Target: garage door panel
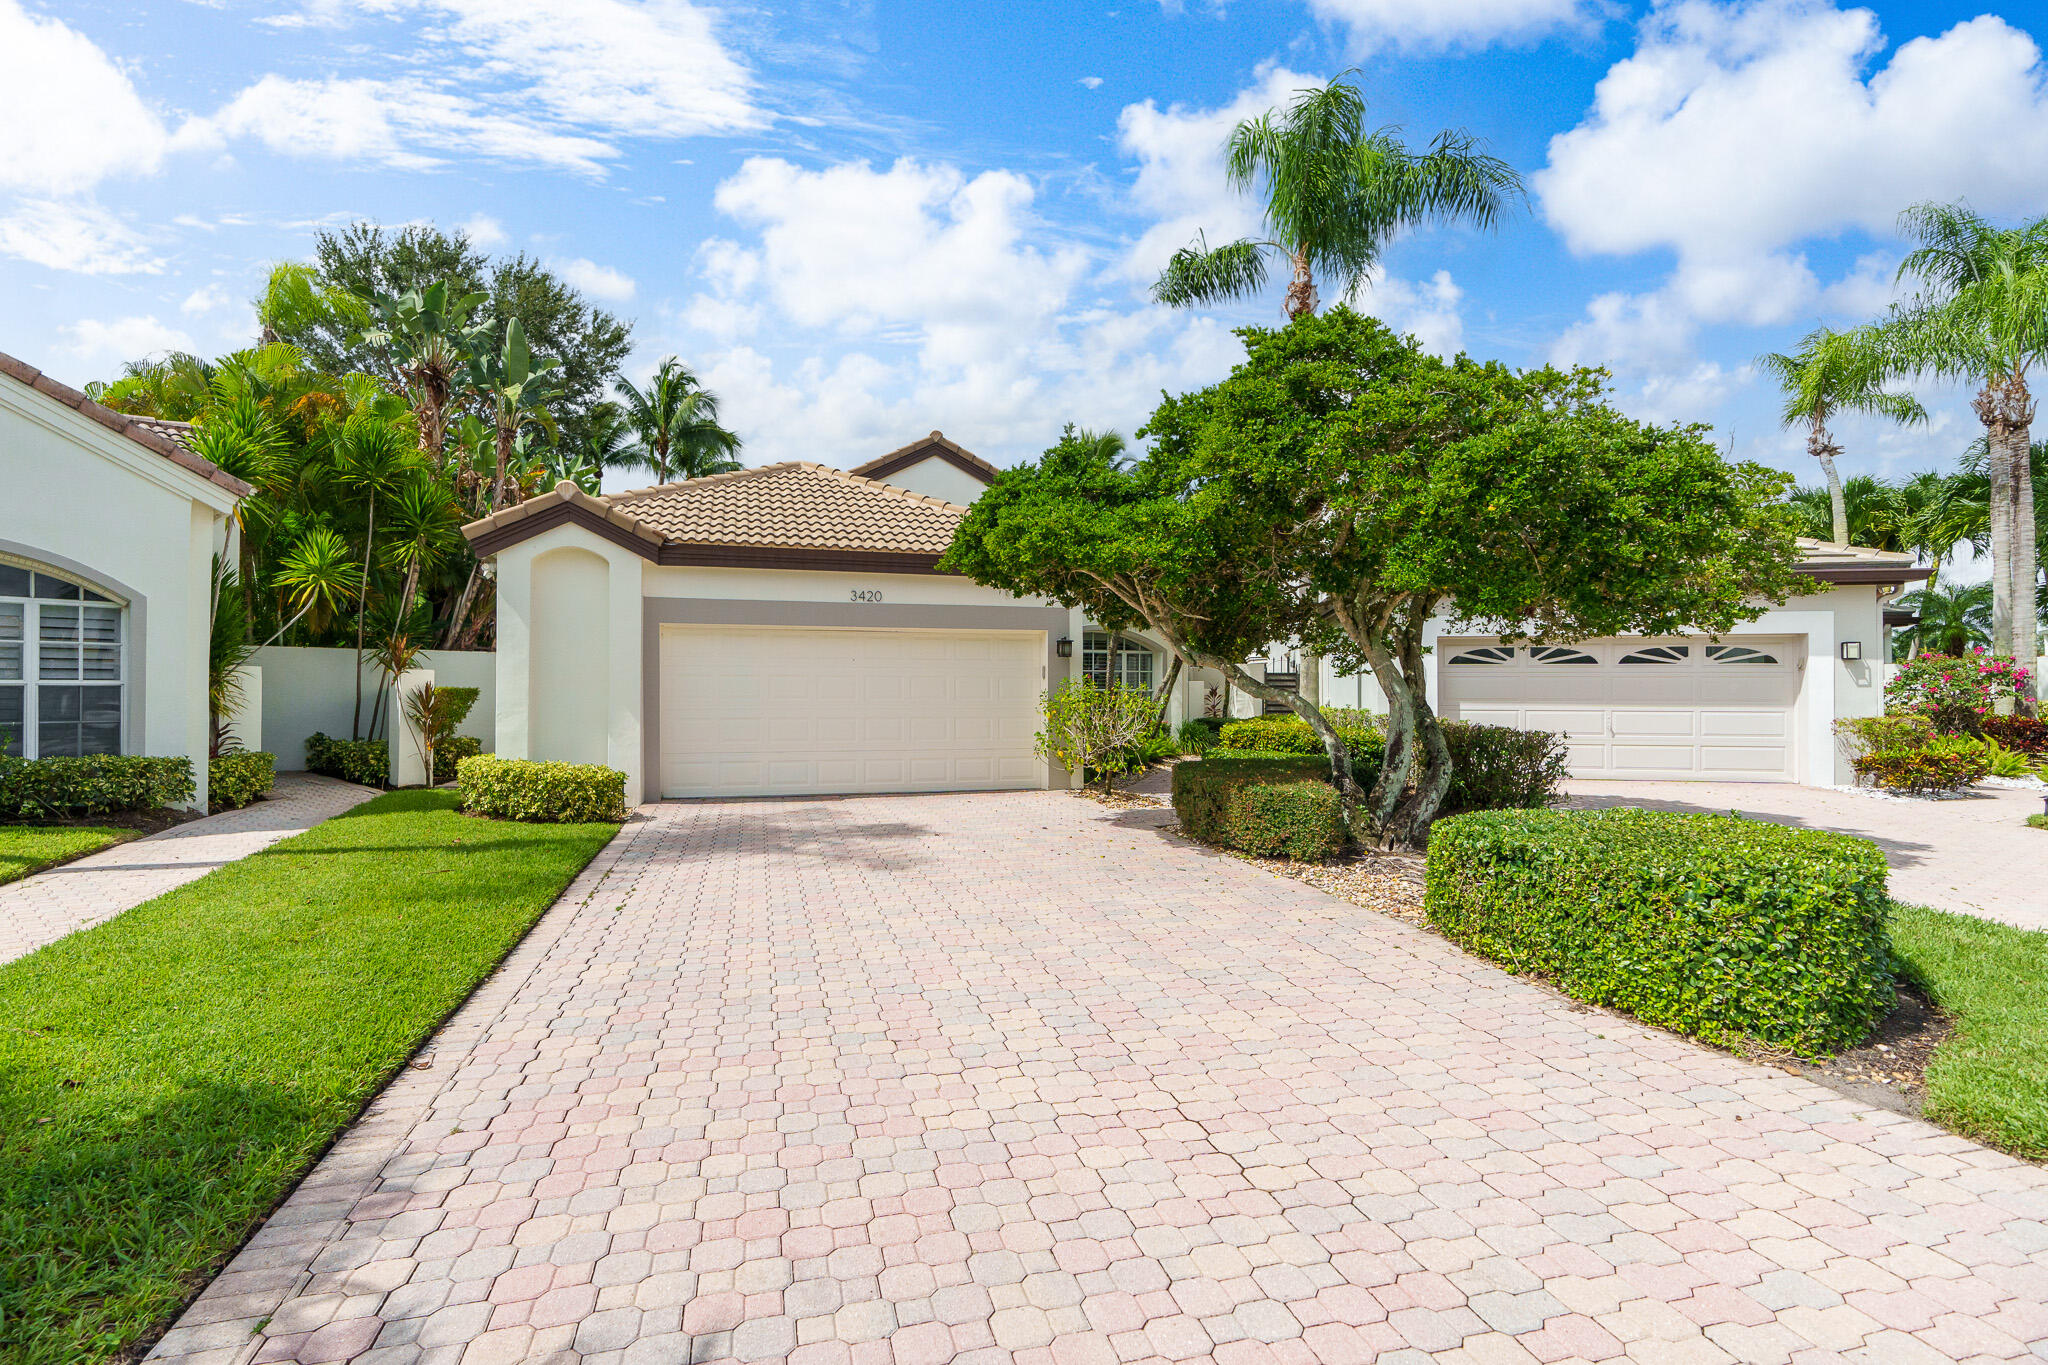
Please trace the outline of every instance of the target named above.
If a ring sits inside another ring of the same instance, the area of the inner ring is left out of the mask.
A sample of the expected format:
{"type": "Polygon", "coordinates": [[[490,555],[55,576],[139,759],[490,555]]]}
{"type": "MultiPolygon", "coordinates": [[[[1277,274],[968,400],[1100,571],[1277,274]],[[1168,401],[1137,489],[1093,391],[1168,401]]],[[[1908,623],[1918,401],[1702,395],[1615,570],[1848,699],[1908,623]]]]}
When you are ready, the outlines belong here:
{"type": "Polygon", "coordinates": [[[1439,641],[1443,658],[1482,648],[1505,663],[1443,666],[1438,675],[1442,713],[1448,718],[1553,731],[1565,737],[1568,769],[1576,776],[1729,778],[1790,781],[1796,774],[1794,736],[1804,643],[1796,638],[1758,637],[1726,638],[1712,655],[1705,640],[1599,640],[1572,647],[1599,665],[1538,663],[1528,647],[1480,638],[1439,641]]]}
{"type": "Polygon", "coordinates": [[[1038,787],[1045,784],[1045,765],[1033,752],[1042,687],[1043,634],[1018,632],[818,630],[685,626],[663,628],[661,643],[661,786],[665,796],[764,795],[1038,787]]]}

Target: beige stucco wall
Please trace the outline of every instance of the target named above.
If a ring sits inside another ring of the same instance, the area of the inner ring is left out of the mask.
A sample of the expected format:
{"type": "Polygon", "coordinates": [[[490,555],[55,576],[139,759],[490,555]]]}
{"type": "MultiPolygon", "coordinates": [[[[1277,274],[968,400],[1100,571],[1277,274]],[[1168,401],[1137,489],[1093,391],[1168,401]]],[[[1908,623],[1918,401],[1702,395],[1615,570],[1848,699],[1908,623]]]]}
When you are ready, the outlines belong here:
{"type": "Polygon", "coordinates": [[[225,542],[233,495],[131,440],[24,386],[0,378],[0,544],[1,551],[83,577],[128,607],[124,747],[128,753],[191,758],[201,803],[205,800],[208,739],[206,683],[211,557],[225,542]]]}
{"type": "Polygon", "coordinates": [[[960,506],[967,506],[976,500],[987,486],[978,478],[969,474],[943,459],[933,455],[889,476],[881,482],[929,497],[935,497],[960,506]]]}

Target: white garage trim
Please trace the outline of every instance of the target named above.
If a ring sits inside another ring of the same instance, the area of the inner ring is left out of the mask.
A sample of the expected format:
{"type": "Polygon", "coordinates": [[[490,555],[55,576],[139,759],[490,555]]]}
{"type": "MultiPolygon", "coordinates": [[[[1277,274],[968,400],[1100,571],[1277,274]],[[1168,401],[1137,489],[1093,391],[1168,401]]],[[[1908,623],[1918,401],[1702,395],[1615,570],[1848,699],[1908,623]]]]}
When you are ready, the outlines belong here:
{"type": "Polygon", "coordinates": [[[1506,644],[1491,637],[1446,637],[1438,640],[1439,684],[1445,718],[1551,731],[1564,737],[1573,776],[1594,778],[1792,781],[1798,778],[1801,743],[1798,710],[1807,658],[1803,637],[1744,634],[1721,637],[1635,637],[1550,645],[1506,644]]]}
{"type": "Polygon", "coordinates": [[[1044,763],[1034,752],[1039,697],[1044,687],[1043,637],[1035,632],[774,627],[757,625],[668,625],[660,628],[660,795],[670,798],[1038,788],[1044,785],[1044,763]]]}

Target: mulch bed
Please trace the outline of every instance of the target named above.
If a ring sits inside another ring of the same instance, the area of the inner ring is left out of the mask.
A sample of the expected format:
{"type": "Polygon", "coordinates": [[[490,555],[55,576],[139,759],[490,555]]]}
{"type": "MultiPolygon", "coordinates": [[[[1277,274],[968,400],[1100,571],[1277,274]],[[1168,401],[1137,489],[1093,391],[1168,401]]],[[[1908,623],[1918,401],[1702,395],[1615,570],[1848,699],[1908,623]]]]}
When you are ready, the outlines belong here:
{"type": "Polygon", "coordinates": [[[76,827],[112,828],[131,831],[137,837],[156,833],[204,817],[200,811],[164,810],[114,812],[103,814],[0,821],[0,825],[23,827],[67,828],[76,827]]]}

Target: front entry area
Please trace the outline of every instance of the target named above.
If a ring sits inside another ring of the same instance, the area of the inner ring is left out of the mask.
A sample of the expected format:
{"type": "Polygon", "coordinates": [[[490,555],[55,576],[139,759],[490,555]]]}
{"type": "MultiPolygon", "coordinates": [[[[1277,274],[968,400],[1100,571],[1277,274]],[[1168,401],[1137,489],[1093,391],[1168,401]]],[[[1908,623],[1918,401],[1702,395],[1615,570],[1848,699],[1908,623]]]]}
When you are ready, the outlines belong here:
{"type": "Polygon", "coordinates": [[[1045,635],[1030,631],[819,629],[747,626],[663,625],[660,640],[660,792],[669,798],[1023,789],[1046,786],[1047,764],[1033,753],[1045,667],[1045,635]]]}
{"type": "Polygon", "coordinates": [[[1587,641],[1569,645],[1509,645],[1490,638],[1443,639],[1438,642],[1440,711],[1444,718],[1557,732],[1567,739],[1571,775],[1583,778],[1697,779],[1793,781],[1797,778],[1794,716],[1802,673],[1805,641],[1791,637],[1729,636],[1714,642],[1702,637],[1587,641]]]}

